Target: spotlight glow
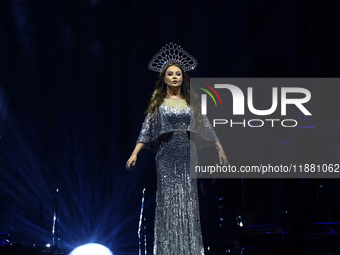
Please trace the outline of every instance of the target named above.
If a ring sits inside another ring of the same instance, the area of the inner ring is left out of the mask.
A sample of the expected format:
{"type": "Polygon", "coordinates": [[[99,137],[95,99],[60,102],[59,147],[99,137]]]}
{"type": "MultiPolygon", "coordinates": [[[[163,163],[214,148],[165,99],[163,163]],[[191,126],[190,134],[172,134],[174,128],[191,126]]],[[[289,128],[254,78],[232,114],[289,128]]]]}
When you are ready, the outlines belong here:
{"type": "Polygon", "coordinates": [[[68,255],[94,255],[92,254],[101,255],[113,255],[113,253],[106,247],[102,245],[94,243],[89,243],[78,247],[71,251],[72,252],[68,255]]]}

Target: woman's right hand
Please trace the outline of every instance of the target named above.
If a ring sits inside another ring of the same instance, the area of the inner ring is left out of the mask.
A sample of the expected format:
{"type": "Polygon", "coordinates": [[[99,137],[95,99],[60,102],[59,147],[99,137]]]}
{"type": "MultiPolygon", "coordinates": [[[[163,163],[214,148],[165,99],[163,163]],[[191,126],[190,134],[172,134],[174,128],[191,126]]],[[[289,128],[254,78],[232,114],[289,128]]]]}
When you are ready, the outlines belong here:
{"type": "Polygon", "coordinates": [[[127,161],[126,164],[126,170],[131,171],[132,171],[131,166],[135,166],[136,164],[137,159],[137,155],[134,154],[133,153],[127,161]]]}
{"type": "Polygon", "coordinates": [[[127,160],[126,165],[126,170],[130,171],[134,170],[130,167],[132,166],[135,166],[137,161],[137,156],[138,154],[144,146],[144,144],[142,143],[137,143],[134,150],[131,155],[129,159],[127,160]]]}

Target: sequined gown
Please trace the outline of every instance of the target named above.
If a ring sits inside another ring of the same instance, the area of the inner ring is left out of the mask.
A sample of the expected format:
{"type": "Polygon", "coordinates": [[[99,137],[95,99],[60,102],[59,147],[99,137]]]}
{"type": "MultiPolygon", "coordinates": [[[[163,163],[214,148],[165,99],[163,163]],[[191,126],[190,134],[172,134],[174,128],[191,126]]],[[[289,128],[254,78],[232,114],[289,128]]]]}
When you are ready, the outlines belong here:
{"type": "Polygon", "coordinates": [[[192,107],[187,106],[185,99],[173,99],[165,98],[163,103],[159,108],[159,113],[152,118],[150,114],[146,116],[137,143],[143,143],[144,147],[156,152],[157,187],[155,217],[154,236],[154,255],[195,255],[204,254],[203,243],[201,233],[200,219],[197,186],[197,179],[190,177],[190,156],[193,163],[197,161],[197,153],[195,143],[190,141],[189,134],[197,136],[200,144],[212,144],[218,140],[209,122],[205,117],[203,120],[203,127],[200,132],[196,129],[192,107]]]}

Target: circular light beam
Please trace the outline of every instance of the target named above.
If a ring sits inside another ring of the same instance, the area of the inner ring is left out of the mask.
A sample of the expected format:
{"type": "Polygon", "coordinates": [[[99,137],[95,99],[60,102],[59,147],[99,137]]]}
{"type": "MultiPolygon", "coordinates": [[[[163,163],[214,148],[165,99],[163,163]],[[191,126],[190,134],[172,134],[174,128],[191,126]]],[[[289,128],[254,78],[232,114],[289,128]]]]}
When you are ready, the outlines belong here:
{"type": "Polygon", "coordinates": [[[72,252],[68,255],[105,255],[113,255],[113,253],[106,247],[100,244],[94,243],[89,243],[78,247],[71,251],[72,252]]]}

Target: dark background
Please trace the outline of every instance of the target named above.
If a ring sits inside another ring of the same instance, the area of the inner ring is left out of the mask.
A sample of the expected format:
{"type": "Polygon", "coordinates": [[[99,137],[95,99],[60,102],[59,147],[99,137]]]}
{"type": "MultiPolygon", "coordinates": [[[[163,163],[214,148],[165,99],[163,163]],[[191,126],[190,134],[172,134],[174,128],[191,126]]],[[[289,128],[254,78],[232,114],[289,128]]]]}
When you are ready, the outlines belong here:
{"type": "MultiPolygon", "coordinates": [[[[245,1],[143,1],[75,0],[47,1],[1,0],[0,5],[0,231],[10,233],[12,242],[22,242],[26,246],[41,245],[40,204],[43,211],[42,229],[45,242],[51,242],[52,215],[54,191],[59,188],[60,231],[61,247],[68,251],[86,242],[96,242],[106,245],[116,254],[138,254],[137,230],[143,187],[147,187],[146,201],[149,247],[152,246],[152,228],[155,187],[154,155],[144,149],[139,155],[137,169],[131,174],[124,170],[125,163],[134,147],[157,77],[156,73],[148,70],[147,65],[152,56],[165,44],[171,42],[178,44],[198,59],[198,67],[188,74],[193,77],[338,77],[340,68],[340,1],[267,1],[263,0],[245,1]]],[[[225,194],[228,208],[227,217],[233,219],[242,201],[257,208],[259,223],[265,223],[278,211],[291,207],[291,224],[296,233],[312,233],[325,231],[313,227],[314,221],[339,220],[339,186],[337,180],[244,180],[221,180],[207,186],[212,198],[225,194]],[[290,194],[287,199],[280,194],[290,194]]],[[[317,156],[322,150],[328,158],[339,161],[338,132],[329,131],[337,127],[339,115],[337,110],[329,109],[329,118],[317,123],[308,123],[327,127],[314,133],[299,132],[271,137],[250,133],[251,145],[241,136],[223,145],[230,161],[241,161],[243,157],[277,157],[280,163],[291,157],[299,163],[310,150],[317,156]],[[276,146],[285,150],[269,150],[265,145],[276,146]],[[317,139],[327,134],[327,139],[317,139]]],[[[218,215],[216,204],[202,194],[203,234],[206,247],[221,238],[224,232],[208,220],[218,215]]],[[[339,98],[336,87],[333,92],[322,91],[325,103],[339,98]]],[[[271,221],[283,223],[283,216],[271,221]]],[[[318,162],[323,162],[323,156],[319,156],[318,162]]]]}

